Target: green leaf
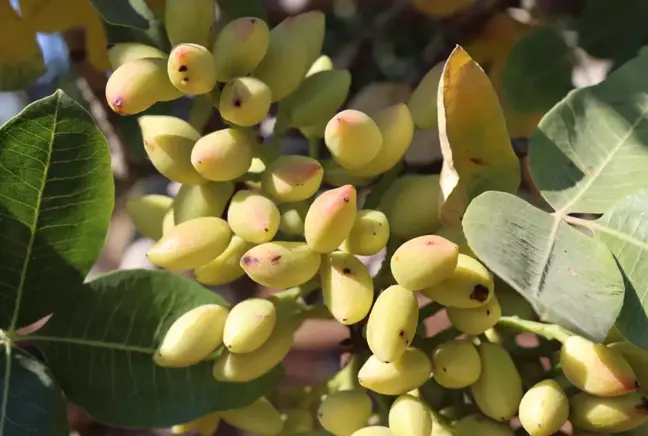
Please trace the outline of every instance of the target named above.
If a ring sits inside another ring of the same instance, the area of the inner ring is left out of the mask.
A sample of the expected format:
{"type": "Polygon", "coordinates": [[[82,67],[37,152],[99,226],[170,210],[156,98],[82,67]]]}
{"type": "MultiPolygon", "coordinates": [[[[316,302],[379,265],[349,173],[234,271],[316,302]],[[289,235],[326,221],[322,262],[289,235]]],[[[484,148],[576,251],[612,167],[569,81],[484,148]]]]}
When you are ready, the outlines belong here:
{"type": "Polygon", "coordinates": [[[264,5],[262,0],[248,0],[244,1],[238,0],[218,0],[217,4],[224,17],[224,21],[228,22],[241,17],[256,17],[265,20],[267,19],[264,5]]]}
{"type": "Polygon", "coordinates": [[[141,29],[149,29],[149,22],[145,17],[148,10],[145,0],[90,0],[95,9],[99,12],[104,20],[109,23],[116,25],[141,29]]]}
{"type": "Polygon", "coordinates": [[[524,37],[513,47],[507,59],[502,75],[502,85],[508,102],[513,109],[523,112],[531,113],[547,111],[565,96],[573,88],[571,79],[573,64],[571,52],[561,35],[551,27],[543,27],[524,37]]]}
{"type": "Polygon", "coordinates": [[[648,329],[648,213],[648,190],[642,190],[624,200],[608,211],[597,221],[583,223],[595,231],[596,238],[605,243],[614,255],[625,277],[627,283],[623,307],[616,325],[625,338],[644,349],[648,349],[648,337],[645,333],[648,329]]]}
{"type": "Polygon", "coordinates": [[[60,90],[52,95],[29,105],[0,129],[0,302],[0,327],[10,330],[30,324],[46,315],[68,289],[82,282],[94,263],[104,243],[114,202],[114,189],[109,148],[106,139],[88,112],[60,90]]]}
{"type": "Polygon", "coordinates": [[[579,46],[594,57],[626,60],[636,54],[639,48],[648,42],[648,29],[645,25],[645,20],[648,15],[648,3],[644,0],[624,0],[622,9],[618,3],[608,0],[588,0],[585,7],[576,24],[579,37],[579,46]]]}
{"type": "Polygon", "coordinates": [[[42,329],[23,338],[43,348],[49,366],[71,401],[80,406],[98,420],[119,427],[164,427],[190,421],[213,411],[241,407],[268,393],[280,379],[282,372],[279,366],[263,377],[248,383],[224,383],[216,381],[212,375],[212,362],[206,362],[186,368],[170,369],[155,366],[152,357],[167,330],[175,319],[190,309],[203,304],[227,304],[222,298],[193,281],[164,271],[129,270],[112,273],[95,279],[75,295],[60,301],[52,317],[42,329]]]}
{"type": "Polygon", "coordinates": [[[603,213],[620,199],[648,185],[648,118],[646,114],[648,110],[648,74],[648,56],[640,56],[629,62],[609,76],[605,81],[598,85],[573,91],[544,117],[530,139],[529,150],[529,163],[533,179],[546,201],[562,216],[571,213],[603,213]]]}
{"type": "Polygon", "coordinates": [[[575,332],[596,341],[602,341],[618,316],[623,300],[624,282],[614,258],[605,245],[573,228],[560,219],[545,212],[510,194],[494,192],[488,192],[479,196],[470,204],[463,221],[464,232],[471,248],[485,265],[528,300],[543,320],[559,324],[575,332]]]}
{"type": "Polygon", "coordinates": [[[0,414],[0,434],[10,436],[69,436],[66,405],[60,388],[53,379],[49,369],[41,362],[15,349],[9,348],[3,345],[0,360],[0,391],[2,395],[0,414]]]}

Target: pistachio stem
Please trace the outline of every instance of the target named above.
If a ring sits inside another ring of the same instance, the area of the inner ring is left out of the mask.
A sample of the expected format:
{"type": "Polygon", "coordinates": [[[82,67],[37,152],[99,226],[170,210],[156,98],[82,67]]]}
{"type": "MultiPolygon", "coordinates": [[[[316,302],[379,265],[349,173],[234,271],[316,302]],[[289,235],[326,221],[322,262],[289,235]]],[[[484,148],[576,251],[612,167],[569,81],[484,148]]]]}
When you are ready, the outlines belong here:
{"type": "Polygon", "coordinates": [[[419,310],[419,319],[422,320],[434,315],[440,311],[445,307],[436,302],[430,302],[423,306],[419,310]]]}
{"type": "Polygon", "coordinates": [[[308,137],[308,151],[309,157],[310,157],[316,160],[319,160],[320,152],[320,144],[318,138],[314,136],[310,137],[308,137]]]}
{"type": "Polygon", "coordinates": [[[272,137],[271,147],[272,161],[281,155],[283,142],[283,138],[289,127],[288,120],[286,113],[280,110],[277,114],[272,137]]]}
{"type": "Polygon", "coordinates": [[[202,134],[206,124],[211,116],[213,107],[211,93],[194,96],[189,115],[189,124],[202,134]]]}
{"type": "Polygon", "coordinates": [[[547,339],[552,340],[556,340],[563,343],[568,337],[574,334],[557,325],[525,320],[517,316],[501,316],[498,322],[498,325],[509,327],[518,331],[534,333],[547,339]]]}
{"type": "Polygon", "coordinates": [[[401,162],[383,174],[378,183],[373,186],[363,206],[364,209],[376,209],[379,205],[382,198],[385,193],[393,183],[400,173],[403,167],[403,163],[401,162]]]}
{"type": "Polygon", "coordinates": [[[429,409],[430,411],[433,423],[433,427],[438,426],[444,429],[448,434],[454,434],[454,430],[450,423],[446,419],[446,418],[441,415],[434,409],[430,407],[429,409]]]}

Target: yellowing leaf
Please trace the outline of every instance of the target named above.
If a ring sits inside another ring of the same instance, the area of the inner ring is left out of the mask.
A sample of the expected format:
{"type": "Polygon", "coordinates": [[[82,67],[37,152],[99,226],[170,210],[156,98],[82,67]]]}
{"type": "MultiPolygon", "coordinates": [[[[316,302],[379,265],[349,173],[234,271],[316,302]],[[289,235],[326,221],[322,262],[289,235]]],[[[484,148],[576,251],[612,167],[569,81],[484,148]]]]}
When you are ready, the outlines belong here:
{"type": "Polygon", "coordinates": [[[0,38],[0,91],[10,91],[24,88],[30,85],[45,72],[44,61],[36,37],[36,33],[28,27],[11,6],[8,0],[0,0],[0,24],[4,37],[0,38]]]}
{"type": "Polygon", "coordinates": [[[497,94],[506,120],[507,128],[511,137],[528,137],[534,131],[544,113],[523,113],[512,109],[508,103],[502,87],[502,73],[508,57],[512,49],[522,37],[534,31],[538,26],[534,24],[521,23],[504,12],[493,16],[486,24],[479,35],[474,39],[465,45],[465,49],[478,64],[484,66],[497,94]]]}
{"type": "Polygon", "coordinates": [[[82,27],[85,31],[86,49],[89,63],[98,70],[105,71],[109,70],[109,63],[107,51],[108,42],[103,22],[99,14],[92,6],[88,0],[65,0],[65,5],[62,5],[61,0],[20,0],[21,11],[23,19],[35,32],[54,33],[82,27]]]}
{"type": "Polygon", "coordinates": [[[475,0],[410,0],[413,7],[420,12],[435,18],[444,18],[455,14],[471,6],[475,3],[475,0]]]}
{"type": "Polygon", "coordinates": [[[483,192],[492,190],[516,193],[521,180],[519,161],[512,148],[504,117],[495,92],[486,74],[461,46],[457,46],[447,60],[440,83],[437,103],[438,107],[439,131],[441,147],[444,158],[440,181],[443,200],[441,208],[441,218],[444,224],[459,224],[470,201],[483,192]]]}

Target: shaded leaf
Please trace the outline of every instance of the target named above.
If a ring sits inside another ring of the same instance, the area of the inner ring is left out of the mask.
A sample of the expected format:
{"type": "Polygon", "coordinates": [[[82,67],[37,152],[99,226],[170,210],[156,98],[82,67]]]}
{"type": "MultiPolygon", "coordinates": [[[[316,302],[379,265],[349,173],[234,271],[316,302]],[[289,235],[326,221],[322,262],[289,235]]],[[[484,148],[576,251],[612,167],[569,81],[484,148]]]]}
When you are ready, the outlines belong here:
{"type": "Polygon", "coordinates": [[[643,348],[648,350],[648,337],[646,333],[648,325],[648,191],[644,189],[620,202],[607,212],[598,220],[590,223],[591,228],[595,231],[596,238],[605,243],[614,255],[625,276],[627,283],[623,307],[616,325],[626,339],[643,348]]]}
{"type": "Polygon", "coordinates": [[[3,347],[0,358],[0,391],[2,392],[0,420],[0,434],[11,436],[69,436],[66,404],[60,388],[53,379],[49,369],[41,362],[15,349],[3,347]]]}
{"type": "Polygon", "coordinates": [[[87,111],[59,90],[52,95],[29,105],[0,129],[0,300],[0,326],[9,330],[30,324],[46,315],[50,309],[69,288],[81,283],[95,262],[104,243],[114,202],[114,187],[109,149],[106,139],[87,111]]]}
{"type": "Polygon", "coordinates": [[[509,54],[501,79],[506,98],[513,109],[528,113],[547,111],[559,101],[573,88],[571,79],[573,64],[571,51],[560,34],[551,27],[543,27],[522,38],[509,54]]]}
{"type": "Polygon", "coordinates": [[[189,367],[169,369],[155,366],[152,356],[172,322],[188,310],[202,304],[227,304],[222,298],[193,281],[164,271],[131,270],[112,273],[95,279],[54,307],[52,317],[43,328],[24,338],[43,348],[49,366],[71,401],[80,406],[98,420],[119,427],[164,427],[192,420],[213,411],[241,407],[268,393],[280,379],[282,372],[279,367],[259,379],[246,383],[225,383],[216,381],[212,375],[212,362],[206,362],[189,367]]]}
{"type": "Polygon", "coordinates": [[[14,10],[8,1],[1,1],[0,6],[0,27],[5,35],[12,35],[11,39],[7,37],[0,38],[0,92],[20,90],[32,85],[37,79],[45,73],[45,64],[36,37],[36,32],[25,23],[14,10]]]}
{"type": "Polygon", "coordinates": [[[241,17],[257,17],[266,20],[266,11],[262,0],[248,0],[244,1],[238,0],[220,0],[216,3],[223,14],[225,18],[225,23],[241,17]]]}
{"type": "Polygon", "coordinates": [[[89,0],[95,8],[101,15],[103,19],[111,24],[142,29],[148,29],[149,23],[147,19],[141,14],[142,8],[147,8],[145,0],[89,0]]]}
{"type": "Polygon", "coordinates": [[[566,224],[562,219],[548,214],[517,197],[506,193],[486,192],[472,201],[464,217],[463,226],[469,245],[485,265],[528,300],[543,320],[559,324],[575,332],[596,341],[602,341],[618,316],[623,300],[624,282],[614,258],[605,245],[566,224]]]}
{"type": "Polygon", "coordinates": [[[492,190],[517,193],[521,177],[519,161],[513,150],[497,96],[487,76],[481,68],[461,47],[457,46],[446,62],[439,86],[438,103],[439,136],[444,159],[440,182],[444,200],[441,209],[441,218],[446,225],[459,223],[470,201],[481,193],[492,190]]]}
{"type": "Polygon", "coordinates": [[[530,139],[529,148],[529,163],[533,180],[547,202],[561,215],[572,213],[603,213],[620,199],[648,185],[648,174],[645,170],[648,165],[648,100],[645,96],[648,92],[648,56],[641,56],[629,62],[598,85],[573,91],[546,115],[530,139]]]}
{"type": "Polygon", "coordinates": [[[639,48],[648,42],[648,29],[645,25],[645,18],[648,14],[648,3],[644,0],[624,0],[622,9],[617,3],[606,0],[587,0],[585,8],[576,23],[576,27],[579,37],[579,46],[593,56],[600,58],[608,58],[625,61],[636,54],[639,48]]]}

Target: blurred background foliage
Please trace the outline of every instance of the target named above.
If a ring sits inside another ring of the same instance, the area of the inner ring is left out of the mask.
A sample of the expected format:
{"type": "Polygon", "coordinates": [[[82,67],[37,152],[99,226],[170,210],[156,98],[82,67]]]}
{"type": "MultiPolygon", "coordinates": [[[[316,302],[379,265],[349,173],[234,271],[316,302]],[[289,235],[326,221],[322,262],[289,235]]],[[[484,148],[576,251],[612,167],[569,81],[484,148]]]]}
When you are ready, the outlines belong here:
{"type": "MultiPolygon", "coordinates": [[[[412,89],[434,65],[446,59],[455,46],[460,43],[487,73],[497,91],[513,145],[524,163],[526,140],[546,112],[572,89],[599,83],[611,71],[638,54],[648,43],[648,26],[643,22],[648,15],[648,0],[374,0],[218,0],[243,14],[262,14],[272,27],[290,14],[316,9],[326,12],[327,31],[323,52],[333,59],[336,67],[349,69],[353,78],[348,104],[368,112],[407,99],[412,89]]],[[[110,72],[107,49],[114,43],[137,41],[170,50],[161,19],[165,0],[0,0],[0,125],[32,102],[60,88],[90,110],[110,142],[117,195],[116,206],[104,253],[95,268],[95,274],[119,268],[153,268],[143,257],[151,242],[137,235],[123,207],[127,195],[161,192],[173,194],[178,187],[159,175],[145,157],[136,116],[120,117],[105,105],[105,84],[110,72]]],[[[321,357],[345,338],[346,330],[329,325],[312,326],[297,336],[297,350],[292,361],[285,362],[293,383],[304,382],[336,369],[338,353],[329,353],[330,360],[321,357]]],[[[418,132],[406,157],[406,172],[439,173],[441,157],[436,129],[418,132]]],[[[166,434],[164,430],[130,431],[107,428],[93,422],[79,410],[70,407],[71,426],[81,435],[166,434]]],[[[167,114],[188,118],[193,104],[190,97],[158,104],[141,114],[167,114]]],[[[246,281],[218,290],[234,301],[259,291],[246,281]]],[[[296,132],[290,132],[283,147],[292,153],[307,149],[307,142],[296,132]]],[[[223,127],[216,115],[205,126],[207,132],[223,127]]],[[[441,328],[444,321],[431,317],[429,328],[441,328]]],[[[269,137],[273,127],[269,125],[260,132],[269,137]]]]}

